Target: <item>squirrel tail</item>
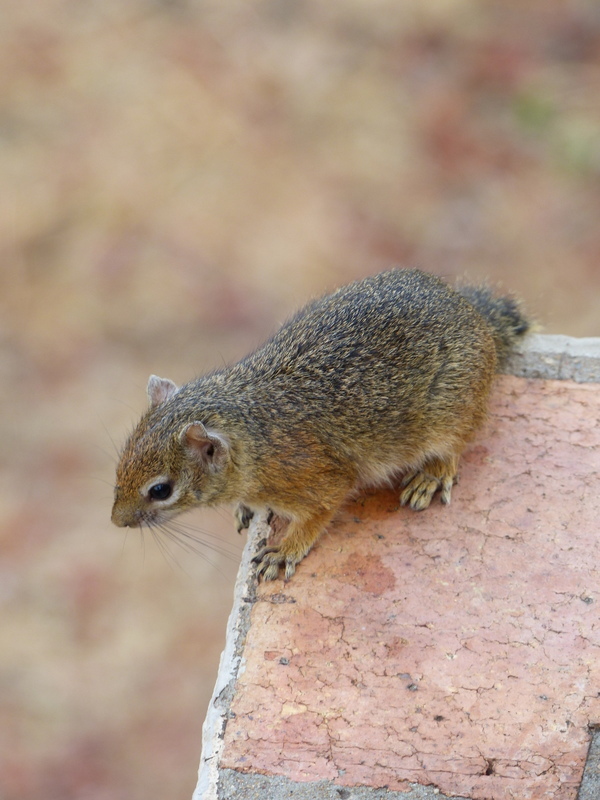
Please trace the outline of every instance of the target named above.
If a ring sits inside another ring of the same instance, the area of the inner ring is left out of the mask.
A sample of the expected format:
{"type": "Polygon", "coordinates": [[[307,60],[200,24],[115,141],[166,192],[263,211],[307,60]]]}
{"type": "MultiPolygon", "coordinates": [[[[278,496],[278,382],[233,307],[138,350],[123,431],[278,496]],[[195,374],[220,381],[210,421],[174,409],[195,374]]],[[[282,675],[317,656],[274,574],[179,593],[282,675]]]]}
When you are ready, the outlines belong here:
{"type": "Polygon", "coordinates": [[[474,286],[459,286],[456,291],[462,296],[480,313],[490,326],[495,342],[499,366],[503,365],[513,350],[518,340],[522,338],[532,327],[532,322],[526,316],[518,300],[511,297],[496,297],[489,288],[474,286]]]}

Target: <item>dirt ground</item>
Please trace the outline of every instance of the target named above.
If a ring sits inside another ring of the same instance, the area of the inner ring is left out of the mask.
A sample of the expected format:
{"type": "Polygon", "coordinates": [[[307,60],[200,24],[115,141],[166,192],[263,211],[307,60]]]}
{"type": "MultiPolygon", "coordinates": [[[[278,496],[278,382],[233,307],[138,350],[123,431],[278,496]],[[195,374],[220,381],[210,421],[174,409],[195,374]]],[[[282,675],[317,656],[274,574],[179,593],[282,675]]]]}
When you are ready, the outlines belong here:
{"type": "Polygon", "coordinates": [[[600,336],[600,7],[595,2],[435,0],[431,2],[279,0],[143,0],[87,2],[4,3],[0,33],[0,373],[4,390],[0,427],[0,799],[5,800],[148,800],[191,797],[200,750],[202,721],[215,677],[243,537],[234,534],[228,509],[190,516],[207,543],[202,557],[172,547],[166,556],[152,539],[112,528],[109,521],[115,450],[144,407],[146,378],[152,372],[181,381],[250,350],[303,300],[339,284],[399,263],[500,285],[522,297],[547,332],[600,336]]]}

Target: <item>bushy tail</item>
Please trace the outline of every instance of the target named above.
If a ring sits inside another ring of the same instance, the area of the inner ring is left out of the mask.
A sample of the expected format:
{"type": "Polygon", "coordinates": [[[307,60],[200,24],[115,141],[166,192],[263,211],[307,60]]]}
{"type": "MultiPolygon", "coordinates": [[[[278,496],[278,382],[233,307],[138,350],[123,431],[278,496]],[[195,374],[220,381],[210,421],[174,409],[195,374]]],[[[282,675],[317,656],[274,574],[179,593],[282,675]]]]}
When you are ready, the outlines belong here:
{"type": "Polygon", "coordinates": [[[498,359],[498,366],[501,367],[513,350],[518,340],[522,338],[532,327],[532,323],[526,316],[520,304],[516,299],[509,297],[495,297],[488,287],[460,286],[456,289],[486,320],[491,327],[496,347],[498,359]]]}

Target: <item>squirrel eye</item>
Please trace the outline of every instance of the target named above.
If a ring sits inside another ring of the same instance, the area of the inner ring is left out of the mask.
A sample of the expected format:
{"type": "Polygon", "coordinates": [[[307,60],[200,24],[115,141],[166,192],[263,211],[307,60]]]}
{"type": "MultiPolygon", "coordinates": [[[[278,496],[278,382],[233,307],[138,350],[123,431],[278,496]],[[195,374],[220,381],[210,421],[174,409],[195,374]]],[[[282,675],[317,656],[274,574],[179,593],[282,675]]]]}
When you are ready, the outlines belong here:
{"type": "Polygon", "coordinates": [[[148,491],[148,495],[150,499],[159,501],[168,499],[172,493],[172,488],[171,484],[167,483],[157,483],[150,487],[148,491]]]}

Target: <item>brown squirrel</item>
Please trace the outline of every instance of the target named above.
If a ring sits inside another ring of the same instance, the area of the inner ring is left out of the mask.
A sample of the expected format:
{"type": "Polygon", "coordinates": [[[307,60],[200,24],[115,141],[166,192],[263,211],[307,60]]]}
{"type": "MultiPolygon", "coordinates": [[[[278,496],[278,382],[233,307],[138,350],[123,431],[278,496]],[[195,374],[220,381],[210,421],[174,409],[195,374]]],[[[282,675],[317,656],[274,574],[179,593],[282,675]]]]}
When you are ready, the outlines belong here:
{"type": "Polygon", "coordinates": [[[280,546],[263,548],[256,556],[259,577],[275,579],[283,565],[287,581],[353,489],[386,483],[402,475],[400,502],[418,511],[426,508],[439,488],[442,503],[449,504],[460,455],[484,420],[494,374],[530,326],[518,303],[510,298],[495,298],[487,288],[469,287],[450,288],[441,279],[415,269],[392,270],[353,283],[307,305],[256,351],[235,364],[213,372],[178,388],[173,382],[152,375],[147,386],[150,406],[127,441],[118,464],[112,520],[117,526],[160,526],[177,514],[195,506],[238,502],[238,530],[247,526],[254,510],[269,509],[290,521],[280,546]]]}

